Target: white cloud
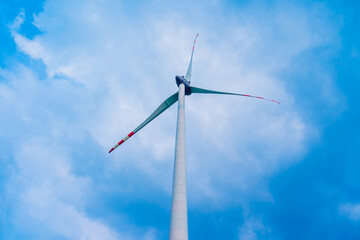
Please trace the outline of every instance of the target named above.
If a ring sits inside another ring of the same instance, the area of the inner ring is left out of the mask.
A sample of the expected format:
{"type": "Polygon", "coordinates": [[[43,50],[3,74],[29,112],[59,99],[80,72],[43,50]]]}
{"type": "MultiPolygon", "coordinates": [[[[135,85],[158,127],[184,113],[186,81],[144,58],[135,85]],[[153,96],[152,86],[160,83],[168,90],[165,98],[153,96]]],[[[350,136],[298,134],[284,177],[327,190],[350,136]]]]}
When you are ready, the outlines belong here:
{"type": "MultiPolygon", "coordinates": [[[[93,179],[95,172],[90,168],[93,163],[98,166],[109,165],[106,161],[97,158],[95,164],[92,155],[86,153],[92,150],[84,147],[84,142],[90,142],[94,139],[85,139],[89,136],[79,122],[83,121],[81,116],[76,114],[77,109],[90,109],[84,103],[89,99],[86,93],[79,87],[74,86],[71,82],[60,79],[47,79],[40,81],[32,70],[22,65],[17,65],[14,73],[2,69],[0,75],[8,81],[0,85],[0,111],[5,118],[1,118],[1,140],[5,139],[11,147],[5,151],[11,151],[14,167],[9,160],[1,159],[2,164],[9,165],[8,177],[5,182],[6,190],[4,200],[9,208],[7,217],[19,231],[38,237],[44,238],[63,237],[67,239],[138,239],[151,233],[130,224],[125,220],[121,220],[122,227],[116,229],[107,219],[102,219],[102,215],[88,215],[87,211],[94,202],[94,192],[99,191],[100,184],[93,179]],[[73,155],[75,149],[78,155],[82,151],[86,157],[86,161],[81,160],[73,155]],[[128,226],[129,230],[122,230],[128,226]]],[[[121,213],[117,213],[117,218],[125,218],[121,213]]]]}
{"type": "MultiPolygon", "coordinates": [[[[35,184],[20,191],[23,206],[36,206],[38,198],[43,195],[52,199],[52,204],[60,209],[57,213],[61,219],[74,219],[76,228],[63,229],[55,222],[49,222],[48,227],[57,233],[76,238],[95,236],[99,233],[108,234],[109,238],[116,236],[117,232],[98,220],[86,217],[82,200],[86,194],[94,189],[90,174],[85,178],[79,177],[72,171],[80,165],[76,161],[76,153],[87,150],[79,148],[77,143],[83,143],[88,138],[106,153],[113,145],[141,122],[169,95],[176,91],[174,75],[185,73],[189,59],[192,41],[196,33],[200,33],[193,62],[193,84],[200,87],[253,94],[277,99],[283,103],[279,105],[254,99],[203,95],[191,96],[186,99],[187,113],[189,203],[197,207],[208,205],[224,208],[229,204],[238,204],[255,198],[272,201],[271,193],[267,190],[267,179],[276,172],[300,160],[318,133],[319,126],[304,118],[288,85],[279,76],[299,54],[336,41],[337,28],[327,21],[326,10],[323,6],[314,4],[310,11],[295,5],[272,5],[268,8],[258,8],[257,4],[234,10],[228,17],[215,10],[226,5],[206,6],[209,11],[201,12],[202,21],[194,24],[198,18],[180,9],[187,7],[180,5],[178,9],[147,8],[146,4],[130,14],[124,5],[116,1],[62,1],[50,0],[45,3],[43,12],[36,16],[34,24],[44,32],[30,40],[17,32],[25,18],[22,12],[13,24],[12,34],[19,50],[33,58],[41,60],[44,64],[48,75],[45,80],[38,80],[35,73],[23,66],[16,66],[15,73],[3,70],[0,74],[9,80],[9,84],[0,84],[0,96],[5,100],[0,111],[8,116],[8,120],[1,120],[8,126],[15,122],[19,136],[10,138],[14,143],[24,136],[32,143],[31,147],[37,148],[36,139],[46,142],[56,139],[56,147],[62,146],[66,155],[59,158],[47,151],[45,156],[42,148],[31,158],[17,155],[16,164],[21,170],[14,178],[28,176],[35,184]],[[39,172],[33,165],[44,167],[49,173],[39,172]],[[84,227],[89,225],[94,232],[86,232],[84,227]],[[41,185],[50,180],[49,185],[41,185]]],[[[96,159],[110,178],[124,173],[124,169],[132,169],[133,174],[121,184],[106,183],[105,189],[126,189],[139,175],[146,179],[137,188],[145,189],[150,185],[170,197],[176,112],[174,107],[129,140],[124,147],[106,158],[102,155],[96,159]]],[[[320,95],[325,96],[336,90],[327,74],[315,84],[320,95]]],[[[241,230],[246,234],[253,225],[251,221],[241,230]]],[[[323,108],[333,107],[335,103],[324,100],[323,108]]],[[[150,193],[146,200],[156,202],[156,196],[150,193]]],[[[18,180],[16,184],[26,186],[26,180],[18,180]]],[[[306,87],[299,83],[293,83],[299,90],[306,87]]],[[[145,235],[150,239],[155,238],[152,231],[145,235]]],[[[44,202],[38,209],[50,209],[44,202]]],[[[28,212],[29,218],[36,218],[36,213],[28,212]]],[[[22,152],[31,151],[22,145],[22,152]]],[[[44,213],[43,222],[50,217],[44,213]]],[[[141,194],[130,188],[134,195],[141,194]]]]}
{"type": "MultiPolygon", "coordinates": [[[[271,231],[262,222],[261,217],[247,216],[246,216],[245,220],[242,226],[239,228],[238,237],[239,240],[248,240],[267,239],[269,236],[271,231]]],[[[246,209],[245,212],[247,211],[246,209]]]]}
{"type": "Polygon", "coordinates": [[[338,210],[340,214],[345,216],[352,220],[356,221],[360,219],[360,204],[344,203],[339,205],[339,209],[338,210]]]}
{"type": "Polygon", "coordinates": [[[71,160],[66,153],[67,151],[47,140],[38,139],[27,141],[18,145],[15,158],[17,169],[11,180],[7,184],[9,196],[7,198],[12,202],[13,212],[13,220],[20,222],[26,228],[29,224],[40,226],[44,232],[49,231],[56,236],[61,236],[67,239],[124,239],[113,230],[100,221],[90,218],[81,210],[86,206],[92,184],[91,180],[87,178],[76,176],[71,173],[72,165],[71,160]]]}
{"type": "Polygon", "coordinates": [[[83,240],[92,239],[125,239],[119,236],[116,232],[108,227],[104,224],[88,217],[83,213],[79,212],[74,206],[67,204],[54,198],[54,194],[50,192],[57,186],[49,186],[49,189],[40,187],[41,188],[32,188],[30,189],[22,195],[22,203],[23,205],[21,209],[23,214],[27,217],[39,222],[39,224],[49,229],[55,233],[68,239],[85,239],[83,240]]]}

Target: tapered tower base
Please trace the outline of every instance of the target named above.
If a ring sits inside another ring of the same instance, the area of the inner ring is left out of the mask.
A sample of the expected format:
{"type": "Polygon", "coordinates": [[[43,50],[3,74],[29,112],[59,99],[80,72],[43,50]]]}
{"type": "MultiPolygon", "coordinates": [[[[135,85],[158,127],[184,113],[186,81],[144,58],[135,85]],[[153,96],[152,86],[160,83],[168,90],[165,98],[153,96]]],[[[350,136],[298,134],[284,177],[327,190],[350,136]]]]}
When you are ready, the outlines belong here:
{"type": "Polygon", "coordinates": [[[188,240],[187,208],[187,202],[186,179],[186,161],[185,152],[186,154],[185,133],[185,88],[184,84],[179,84],[178,107],[178,115],[177,122],[176,141],[175,152],[174,169],[171,212],[170,229],[169,240],[188,240]]]}

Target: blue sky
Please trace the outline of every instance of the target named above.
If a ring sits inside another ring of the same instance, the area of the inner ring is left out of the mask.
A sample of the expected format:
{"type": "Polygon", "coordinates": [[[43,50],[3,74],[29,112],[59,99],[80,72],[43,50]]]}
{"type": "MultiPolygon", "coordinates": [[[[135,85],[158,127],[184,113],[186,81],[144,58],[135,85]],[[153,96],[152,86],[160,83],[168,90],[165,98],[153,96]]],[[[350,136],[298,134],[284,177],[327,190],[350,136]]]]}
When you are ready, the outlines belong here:
{"type": "Polygon", "coordinates": [[[166,98],[177,90],[174,77],[186,72],[194,36],[199,33],[193,64],[192,84],[199,87],[258,95],[279,100],[281,105],[258,100],[219,96],[191,96],[186,98],[189,238],[198,239],[358,239],[360,235],[360,196],[359,111],[360,43],[359,18],[360,2],[346,1],[156,1],[76,0],[50,0],[46,1],[0,1],[0,239],[168,239],[176,118],[176,107],[172,107],[110,155],[109,149],[142,121],[166,98]]]}

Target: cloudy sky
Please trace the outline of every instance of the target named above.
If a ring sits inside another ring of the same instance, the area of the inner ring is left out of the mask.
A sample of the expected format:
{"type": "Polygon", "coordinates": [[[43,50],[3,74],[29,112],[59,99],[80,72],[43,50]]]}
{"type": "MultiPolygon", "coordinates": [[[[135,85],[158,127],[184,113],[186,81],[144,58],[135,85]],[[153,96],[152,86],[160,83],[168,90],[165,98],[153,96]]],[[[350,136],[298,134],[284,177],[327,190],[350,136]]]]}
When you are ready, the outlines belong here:
{"type": "Polygon", "coordinates": [[[281,105],[255,99],[226,96],[193,95],[186,98],[187,156],[189,239],[360,239],[360,141],[359,137],[360,103],[359,91],[360,67],[360,3],[353,1],[260,1],[185,1],[50,0],[24,1],[26,0],[0,1],[0,238],[5,240],[22,239],[129,239],[160,240],[168,238],[176,121],[176,105],[171,108],[112,153],[108,154],[110,148],[138,125],[166,98],[177,91],[174,76],[186,74],[194,36],[199,33],[193,64],[192,85],[204,88],[259,95],[280,101],[281,105]]]}

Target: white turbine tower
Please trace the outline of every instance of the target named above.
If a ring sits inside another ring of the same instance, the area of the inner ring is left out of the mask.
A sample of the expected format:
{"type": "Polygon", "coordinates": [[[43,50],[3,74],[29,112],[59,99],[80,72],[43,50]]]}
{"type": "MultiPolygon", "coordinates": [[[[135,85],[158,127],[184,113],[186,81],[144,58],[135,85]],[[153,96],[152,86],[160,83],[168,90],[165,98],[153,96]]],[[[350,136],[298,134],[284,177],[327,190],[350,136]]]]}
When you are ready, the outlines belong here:
{"type": "Polygon", "coordinates": [[[192,63],[194,48],[198,34],[197,34],[194,42],[189,66],[185,77],[183,76],[175,76],[176,82],[179,88],[179,91],[168,98],[143,122],[133,131],[130,133],[113,147],[109,152],[111,152],[145,126],[176,102],[178,100],[178,112],[175,149],[174,170],[173,180],[172,199],[169,240],[188,240],[187,208],[186,177],[186,155],[185,128],[185,96],[193,93],[214,94],[223,94],[257,98],[274,102],[279,104],[279,102],[261,97],[244,94],[242,94],[214,91],[190,86],[191,82],[192,63]]]}

